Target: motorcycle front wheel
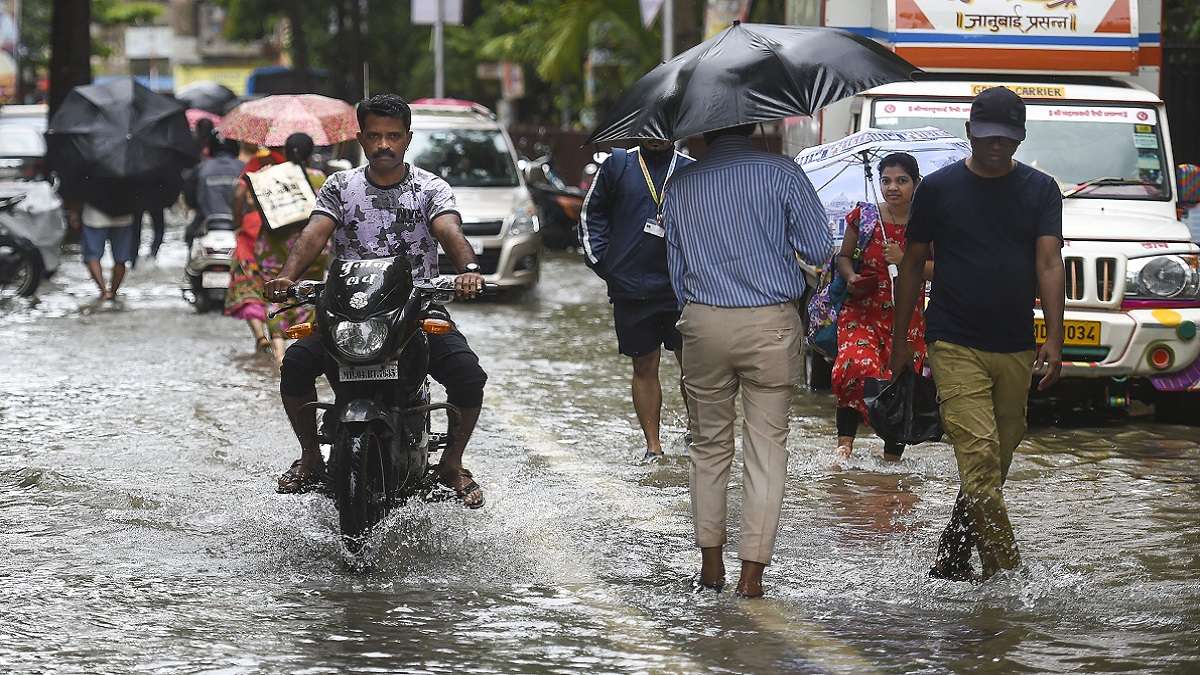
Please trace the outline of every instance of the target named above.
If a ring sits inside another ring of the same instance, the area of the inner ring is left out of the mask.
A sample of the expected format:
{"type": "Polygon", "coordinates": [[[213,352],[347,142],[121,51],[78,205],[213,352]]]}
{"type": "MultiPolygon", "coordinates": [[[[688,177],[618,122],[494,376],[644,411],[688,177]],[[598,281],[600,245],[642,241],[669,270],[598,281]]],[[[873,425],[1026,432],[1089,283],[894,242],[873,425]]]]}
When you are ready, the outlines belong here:
{"type": "Polygon", "coordinates": [[[386,516],[389,509],[386,461],[385,455],[390,442],[388,434],[377,427],[369,424],[342,425],[331,450],[330,475],[343,541],[349,551],[355,554],[363,548],[372,527],[386,516]]]}
{"type": "Polygon", "coordinates": [[[0,298],[17,296],[28,297],[35,293],[41,281],[43,270],[41,258],[34,252],[27,250],[16,243],[0,236],[0,298]]]}

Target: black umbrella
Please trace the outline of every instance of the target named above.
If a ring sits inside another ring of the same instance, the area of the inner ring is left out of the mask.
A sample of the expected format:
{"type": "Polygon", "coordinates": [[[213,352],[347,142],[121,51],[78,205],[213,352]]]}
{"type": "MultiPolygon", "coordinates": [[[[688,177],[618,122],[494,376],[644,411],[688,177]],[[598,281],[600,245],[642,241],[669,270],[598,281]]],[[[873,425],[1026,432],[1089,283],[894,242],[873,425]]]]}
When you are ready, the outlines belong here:
{"type": "Polygon", "coordinates": [[[181,102],[188,108],[197,108],[218,115],[224,114],[228,103],[236,99],[238,95],[226,86],[210,81],[200,81],[188,85],[175,92],[175,98],[181,102]]]}
{"type": "Polygon", "coordinates": [[[165,207],[176,201],[181,185],[181,171],[199,162],[199,152],[187,123],[184,108],[171,98],[157,94],[128,77],[103,84],[77,87],[70,92],[52,118],[46,133],[48,164],[62,180],[61,192],[67,199],[83,199],[111,215],[130,213],[139,209],[165,207]]]}
{"type": "Polygon", "coordinates": [[[826,105],[881,84],[908,80],[919,69],[870,39],[846,31],[830,28],[734,23],[730,28],[653,69],[623,94],[606,121],[588,139],[589,144],[635,138],[683,139],[700,133],[750,123],[770,121],[792,116],[811,115],[826,105]]]}

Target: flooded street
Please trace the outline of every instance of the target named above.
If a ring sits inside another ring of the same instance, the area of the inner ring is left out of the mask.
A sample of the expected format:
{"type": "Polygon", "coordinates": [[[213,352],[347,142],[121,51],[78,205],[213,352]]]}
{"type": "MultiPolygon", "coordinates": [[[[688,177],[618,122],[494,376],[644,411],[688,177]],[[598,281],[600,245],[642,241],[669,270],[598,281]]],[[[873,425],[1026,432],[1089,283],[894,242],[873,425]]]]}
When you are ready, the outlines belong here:
{"type": "MultiPolygon", "coordinates": [[[[629,363],[617,354],[603,284],[572,256],[552,256],[536,291],[518,299],[450,307],[490,376],[484,410],[466,461],[486,491],[487,508],[473,513],[451,504],[412,504],[394,512],[373,540],[364,566],[342,552],[333,503],[318,495],[277,496],[274,481],[298,453],[277,395],[277,374],[239,321],[194,313],[176,288],[184,256],[179,230],[170,231],[160,261],[130,273],[121,305],[97,307],[76,250],[41,292],[41,304],[0,308],[0,644],[0,672],[289,673],[394,672],[448,673],[807,672],[881,673],[1199,672],[1200,663],[1200,430],[1118,420],[1096,428],[1035,428],[1018,451],[1006,495],[1026,568],[979,586],[931,580],[925,576],[959,482],[951,450],[940,443],[911,448],[898,466],[874,458],[883,443],[867,440],[846,468],[834,468],[832,396],[801,391],[794,406],[788,486],[775,564],[766,573],[768,600],[752,602],[689,589],[700,558],[692,545],[680,395],[666,386],[667,465],[640,466],[641,441],[628,399],[629,363]]],[[[734,576],[740,476],[737,471],[727,563],[734,576]]],[[[664,360],[664,382],[678,377],[674,364],[664,360]]]]}

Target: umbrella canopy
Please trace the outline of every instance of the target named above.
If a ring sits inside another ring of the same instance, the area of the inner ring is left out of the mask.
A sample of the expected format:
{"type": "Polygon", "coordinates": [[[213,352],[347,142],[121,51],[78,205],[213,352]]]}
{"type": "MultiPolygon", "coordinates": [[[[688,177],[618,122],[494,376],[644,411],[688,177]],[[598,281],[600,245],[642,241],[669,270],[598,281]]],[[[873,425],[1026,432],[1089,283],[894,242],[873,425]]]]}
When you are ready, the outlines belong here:
{"type": "Polygon", "coordinates": [[[734,23],[730,28],[651,70],[622,95],[607,120],[587,140],[591,143],[640,138],[681,139],[700,133],[745,124],[812,114],[826,105],[881,84],[909,80],[918,69],[874,41],[842,30],[829,28],[734,23]]]}
{"type": "Polygon", "coordinates": [[[128,213],[143,207],[152,208],[169,205],[178,197],[181,171],[198,163],[199,153],[185,117],[184,108],[172,98],[157,94],[128,77],[101,84],[76,87],[70,92],[51,119],[46,133],[48,165],[56,171],[62,181],[63,194],[70,198],[84,198],[98,208],[113,215],[128,213]]]}
{"type": "Polygon", "coordinates": [[[237,98],[237,94],[227,87],[216,82],[210,81],[200,81],[185,86],[176,92],[175,97],[187,107],[203,110],[218,115],[223,113],[227,104],[237,98]]]}
{"type": "Polygon", "coordinates": [[[915,129],[890,131],[870,129],[853,134],[835,142],[806,149],[797,155],[795,160],[804,170],[815,188],[826,210],[831,229],[839,240],[844,233],[844,217],[859,201],[878,202],[881,194],[874,169],[880,159],[894,152],[907,152],[915,158],[923,176],[969,155],[971,150],[968,142],[933,126],[915,129]]]}
{"type": "Polygon", "coordinates": [[[190,108],[185,111],[185,115],[190,129],[194,132],[198,122],[202,119],[208,119],[215,125],[219,124],[223,118],[219,115],[195,108],[190,108]]]}
{"type": "Polygon", "coordinates": [[[325,146],[356,138],[358,126],[354,108],[342,101],[314,94],[270,96],[241,104],[228,113],[217,128],[224,137],[270,147],[282,147],[289,135],[299,132],[308,133],[316,146],[325,146]]]}

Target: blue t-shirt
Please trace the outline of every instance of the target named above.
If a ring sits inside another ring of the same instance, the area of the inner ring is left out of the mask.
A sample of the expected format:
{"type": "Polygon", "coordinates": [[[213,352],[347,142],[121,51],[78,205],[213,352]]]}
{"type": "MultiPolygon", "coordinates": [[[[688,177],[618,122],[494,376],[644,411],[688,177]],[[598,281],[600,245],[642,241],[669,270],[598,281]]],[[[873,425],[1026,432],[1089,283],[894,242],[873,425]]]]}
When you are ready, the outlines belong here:
{"type": "Polygon", "coordinates": [[[1062,239],[1062,196],[1056,181],[1048,175],[1018,162],[1015,169],[1001,178],[982,178],[968,169],[965,161],[959,161],[927,176],[917,188],[905,237],[912,242],[931,243],[935,264],[930,303],[926,313],[928,343],[941,340],[984,351],[1011,353],[1035,348],[1032,311],[1037,293],[1036,240],[1044,235],[1062,239]]]}

